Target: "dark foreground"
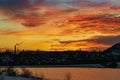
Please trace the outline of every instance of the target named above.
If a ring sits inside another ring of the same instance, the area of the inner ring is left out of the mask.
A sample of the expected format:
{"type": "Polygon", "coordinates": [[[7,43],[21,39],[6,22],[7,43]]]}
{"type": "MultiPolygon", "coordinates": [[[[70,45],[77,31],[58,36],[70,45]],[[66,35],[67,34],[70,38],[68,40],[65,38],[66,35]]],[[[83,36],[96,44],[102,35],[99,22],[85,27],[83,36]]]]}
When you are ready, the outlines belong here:
{"type": "Polygon", "coordinates": [[[92,51],[94,52],[80,51],[72,51],[56,52],[52,52],[36,51],[22,51],[17,54],[13,54],[13,52],[7,51],[5,52],[1,52],[0,55],[0,66],[21,66],[25,67],[25,66],[29,67],[33,66],[40,67],[90,67],[103,68],[107,67],[108,68],[118,68],[118,62],[120,62],[120,55],[114,55],[107,53],[102,52],[98,52],[92,51]]]}

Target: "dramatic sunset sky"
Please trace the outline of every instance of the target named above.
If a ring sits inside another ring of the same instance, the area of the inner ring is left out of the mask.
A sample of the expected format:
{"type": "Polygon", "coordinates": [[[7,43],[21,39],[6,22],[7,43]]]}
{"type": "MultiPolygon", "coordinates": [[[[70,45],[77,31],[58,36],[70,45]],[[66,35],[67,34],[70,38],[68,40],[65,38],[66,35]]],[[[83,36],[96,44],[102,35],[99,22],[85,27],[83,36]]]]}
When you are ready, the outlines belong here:
{"type": "Polygon", "coordinates": [[[102,50],[107,48],[116,43],[120,41],[120,0],[0,0],[0,50],[5,49],[12,49],[13,47],[16,43],[22,42],[24,43],[17,47],[19,47],[19,49],[32,50],[40,49],[41,50],[81,50],[79,49],[90,50],[97,49],[102,50]]]}

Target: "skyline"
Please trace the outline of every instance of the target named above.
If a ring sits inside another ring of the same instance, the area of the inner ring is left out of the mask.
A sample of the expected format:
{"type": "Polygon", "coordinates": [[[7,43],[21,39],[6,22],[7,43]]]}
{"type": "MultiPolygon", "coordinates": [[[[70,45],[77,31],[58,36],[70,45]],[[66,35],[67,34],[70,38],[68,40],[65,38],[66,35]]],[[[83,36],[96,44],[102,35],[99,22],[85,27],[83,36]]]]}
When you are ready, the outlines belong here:
{"type": "Polygon", "coordinates": [[[60,51],[69,50],[78,50],[83,49],[81,50],[86,50],[91,49],[89,50],[98,49],[103,50],[107,48],[120,41],[120,0],[100,0],[102,1],[94,0],[16,0],[0,0],[0,40],[1,44],[0,45],[0,49],[7,48],[8,48],[12,49],[15,44],[21,42],[23,42],[23,44],[19,46],[20,51],[21,50],[25,49],[26,50],[36,50],[38,49],[47,51],[50,50],[56,50],[60,51]]]}

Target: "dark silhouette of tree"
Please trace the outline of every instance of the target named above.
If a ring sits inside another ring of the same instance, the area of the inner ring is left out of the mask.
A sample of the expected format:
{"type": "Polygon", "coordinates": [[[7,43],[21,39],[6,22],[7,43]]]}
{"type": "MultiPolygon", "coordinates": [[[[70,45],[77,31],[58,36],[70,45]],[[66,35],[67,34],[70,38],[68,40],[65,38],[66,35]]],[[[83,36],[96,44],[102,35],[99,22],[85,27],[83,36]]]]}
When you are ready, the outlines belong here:
{"type": "Polygon", "coordinates": [[[108,63],[107,67],[110,68],[117,68],[117,63],[113,62],[109,63],[108,63]]]}
{"type": "MultiPolygon", "coordinates": [[[[38,51],[33,51],[27,50],[29,51],[20,51],[20,53],[18,54],[12,54],[12,52],[6,51],[7,52],[2,52],[0,55],[0,66],[21,66],[26,65],[24,66],[39,65],[37,66],[44,65],[72,65],[89,64],[102,64],[102,66],[110,67],[105,65],[108,63],[112,62],[116,63],[119,62],[120,62],[120,55],[113,55],[105,52],[89,51],[42,51],[36,50],[38,51]]],[[[113,64],[109,65],[111,66],[112,65],[113,67],[113,64]]],[[[115,63],[114,65],[115,68],[115,63]]]]}

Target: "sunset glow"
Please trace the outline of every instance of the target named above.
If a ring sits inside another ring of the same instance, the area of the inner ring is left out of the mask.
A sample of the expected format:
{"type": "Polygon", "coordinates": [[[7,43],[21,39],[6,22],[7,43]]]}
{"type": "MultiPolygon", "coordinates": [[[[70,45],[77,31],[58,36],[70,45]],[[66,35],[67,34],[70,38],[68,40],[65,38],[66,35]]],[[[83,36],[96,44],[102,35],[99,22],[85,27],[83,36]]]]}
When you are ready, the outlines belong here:
{"type": "Polygon", "coordinates": [[[95,50],[95,49],[99,50],[103,50],[120,41],[120,0],[0,0],[0,50],[3,49],[12,49],[15,44],[19,42],[23,42],[23,44],[19,46],[19,49],[23,50],[43,50],[47,51],[52,50],[62,51],[67,50],[95,50]]]}

